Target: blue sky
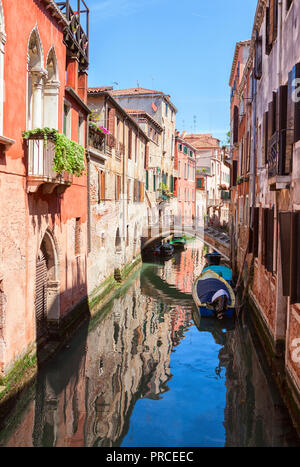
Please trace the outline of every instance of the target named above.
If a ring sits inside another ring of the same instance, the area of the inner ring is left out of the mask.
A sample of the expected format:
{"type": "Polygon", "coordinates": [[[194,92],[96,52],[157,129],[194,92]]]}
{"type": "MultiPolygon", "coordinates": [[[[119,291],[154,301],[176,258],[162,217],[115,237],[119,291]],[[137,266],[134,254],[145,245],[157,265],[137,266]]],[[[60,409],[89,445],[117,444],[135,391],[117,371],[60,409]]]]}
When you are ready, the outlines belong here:
{"type": "Polygon", "coordinates": [[[91,12],[90,21],[90,55],[89,86],[112,85],[116,88],[128,88],[137,86],[160,90],[171,95],[171,100],[178,109],[176,124],[179,131],[185,129],[189,132],[211,133],[223,141],[229,128],[229,77],[236,41],[250,39],[257,0],[182,0],[86,0],[91,12]]]}

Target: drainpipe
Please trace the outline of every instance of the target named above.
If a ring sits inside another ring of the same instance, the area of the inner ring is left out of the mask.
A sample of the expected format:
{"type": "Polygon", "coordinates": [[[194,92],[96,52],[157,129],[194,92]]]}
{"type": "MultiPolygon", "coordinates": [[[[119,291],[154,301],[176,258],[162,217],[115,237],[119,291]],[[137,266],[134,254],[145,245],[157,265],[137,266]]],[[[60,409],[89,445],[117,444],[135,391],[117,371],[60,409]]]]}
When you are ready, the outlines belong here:
{"type": "Polygon", "coordinates": [[[253,96],[253,105],[252,120],[253,142],[253,156],[252,179],[252,209],[251,216],[250,227],[253,233],[254,223],[254,210],[256,202],[255,196],[256,194],[256,177],[257,155],[257,146],[256,129],[257,107],[257,80],[253,78],[253,84],[252,88],[253,96]]]}
{"type": "Polygon", "coordinates": [[[279,21],[278,28],[277,49],[277,89],[280,87],[281,83],[281,72],[282,52],[282,0],[278,0],[278,15],[279,21]]]}
{"type": "Polygon", "coordinates": [[[90,182],[90,164],[89,143],[89,114],[87,117],[86,139],[86,144],[87,148],[86,152],[87,166],[87,192],[88,216],[87,220],[88,236],[88,253],[92,252],[91,251],[91,206],[90,187],[91,189],[90,182]]]}
{"type": "Polygon", "coordinates": [[[122,176],[123,180],[123,194],[122,198],[123,212],[123,231],[125,244],[124,253],[124,263],[126,266],[127,262],[126,246],[127,236],[127,219],[126,212],[127,214],[126,206],[125,191],[126,172],[125,174],[126,167],[126,163],[125,165],[126,159],[126,140],[125,142],[126,133],[125,131],[127,118],[126,116],[123,122],[123,145],[124,149],[123,160],[123,172],[122,176]]]}

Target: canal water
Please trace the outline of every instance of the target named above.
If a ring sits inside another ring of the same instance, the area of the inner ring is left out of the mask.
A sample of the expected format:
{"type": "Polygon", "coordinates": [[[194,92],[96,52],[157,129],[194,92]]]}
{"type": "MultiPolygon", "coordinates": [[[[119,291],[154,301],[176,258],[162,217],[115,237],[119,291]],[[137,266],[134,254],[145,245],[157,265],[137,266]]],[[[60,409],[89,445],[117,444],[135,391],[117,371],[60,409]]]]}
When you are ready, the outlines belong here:
{"type": "Polygon", "coordinates": [[[10,415],[0,422],[0,446],[44,446],[167,447],[276,446],[299,446],[299,441],[273,380],[248,316],[250,311],[245,309],[237,323],[220,323],[215,320],[199,319],[191,295],[193,281],[205,264],[205,247],[201,241],[190,242],[186,251],[177,253],[174,258],[164,264],[145,264],[115,296],[111,301],[83,326],[61,352],[39,371],[37,383],[23,393],[10,415]]]}

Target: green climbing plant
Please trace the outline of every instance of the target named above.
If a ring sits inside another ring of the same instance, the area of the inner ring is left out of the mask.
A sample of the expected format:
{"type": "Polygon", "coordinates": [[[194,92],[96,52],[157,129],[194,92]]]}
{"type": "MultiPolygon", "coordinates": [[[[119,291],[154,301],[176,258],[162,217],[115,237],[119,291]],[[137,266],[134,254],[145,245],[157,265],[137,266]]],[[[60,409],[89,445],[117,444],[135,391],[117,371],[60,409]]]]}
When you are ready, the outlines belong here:
{"type": "Polygon", "coordinates": [[[44,128],[38,128],[23,132],[23,137],[27,140],[34,136],[42,136],[46,145],[48,139],[52,140],[55,144],[55,154],[53,162],[54,162],[53,170],[58,173],[67,172],[75,175],[79,177],[82,175],[85,169],[84,157],[85,151],[81,145],[69,139],[63,134],[59,133],[57,130],[46,127],[44,128]]]}

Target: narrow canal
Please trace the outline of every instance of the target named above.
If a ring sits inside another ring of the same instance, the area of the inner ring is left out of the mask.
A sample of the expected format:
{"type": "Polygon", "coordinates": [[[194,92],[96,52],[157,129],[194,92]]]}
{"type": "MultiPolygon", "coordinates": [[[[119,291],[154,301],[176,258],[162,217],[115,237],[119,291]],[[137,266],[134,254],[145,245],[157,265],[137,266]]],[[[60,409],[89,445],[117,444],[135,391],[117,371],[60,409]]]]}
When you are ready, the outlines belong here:
{"type": "Polygon", "coordinates": [[[270,373],[245,309],[238,323],[221,324],[215,320],[199,319],[194,307],[191,291],[194,278],[202,269],[205,263],[203,242],[196,241],[189,244],[185,252],[177,253],[175,257],[164,265],[145,264],[103,310],[82,327],[67,346],[39,372],[37,383],[23,394],[10,416],[0,422],[0,446],[89,446],[160,447],[237,446],[299,446],[299,441],[270,373]]]}

